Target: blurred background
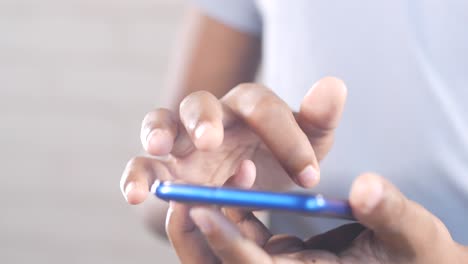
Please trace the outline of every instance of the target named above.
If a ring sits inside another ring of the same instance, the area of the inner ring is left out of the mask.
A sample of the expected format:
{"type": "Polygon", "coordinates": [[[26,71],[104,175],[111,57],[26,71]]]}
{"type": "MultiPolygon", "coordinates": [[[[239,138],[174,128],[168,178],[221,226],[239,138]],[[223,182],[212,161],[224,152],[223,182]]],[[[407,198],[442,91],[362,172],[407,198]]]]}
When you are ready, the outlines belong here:
{"type": "Polygon", "coordinates": [[[187,4],[180,0],[0,0],[0,155],[1,173],[0,196],[1,206],[0,229],[0,263],[114,263],[177,263],[175,255],[167,244],[153,237],[144,227],[137,209],[126,204],[119,190],[120,175],[128,159],[141,152],[139,137],[140,122],[145,113],[158,104],[169,58],[187,4]]]}

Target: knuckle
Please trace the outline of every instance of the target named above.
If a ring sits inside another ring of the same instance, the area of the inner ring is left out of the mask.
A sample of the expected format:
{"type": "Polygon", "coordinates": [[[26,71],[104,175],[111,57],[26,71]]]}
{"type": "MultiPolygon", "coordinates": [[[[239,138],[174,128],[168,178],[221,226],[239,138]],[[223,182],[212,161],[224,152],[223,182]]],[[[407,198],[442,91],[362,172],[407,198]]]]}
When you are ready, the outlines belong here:
{"type": "Polygon", "coordinates": [[[200,105],[201,102],[204,102],[208,100],[215,99],[217,98],[214,95],[209,92],[204,90],[200,90],[192,93],[188,95],[181,101],[180,105],[180,109],[189,108],[191,107],[200,105]]]}
{"type": "Polygon", "coordinates": [[[447,237],[451,238],[450,232],[449,231],[443,222],[437,217],[433,215],[427,211],[427,213],[429,216],[433,224],[432,225],[434,230],[431,231],[433,232],[428,232],[434,234],[434,241],[445,241],[447,237]]]}
{"type": "Polygon", "coordinates": [[[147,158],[139,156],[135,157],[134,157],[127,162],[124,172],[124,175],[128,175],[126,176],[129,177],[136,171],[140,168],[144,167],[146,163],[147,159],[147,158]]]}
{"type": "Polygon", "coordinates": [[[123,191],[125,186],[127,183],[129,181],[135,178],[135,171],[143,162],[144,157],[134,157],[128,161],[123,172],[120,183],[121,190],[123,191]]]}
{"type": "Polygon", "coordinates": [[[151,123],[152,125],[154,118],[155,120],[155,112],[153,111],[149,112],[148,112],[143,119],[141,125],[140,134],[142,139],[144,138],[150,133],[151,129],[151,123]]]}
{"type": "Polygon", "coordinates": [[[277,120],[277,118],[288,117],[293,118],[292,113],[288,107],[286,106],[284,102],[274,96],[266,94],[261,96],[255,104],[253,104],[252,108],[248,114],[247,113],[247,118],[254,122],[268,122],[273,120],[277,120]]]}
{"type": "Polygon", "coordinates": [[[406,217],[410,211],[410,205],[412,205],[416,204],[402,195],[397,195],[397,197],[395,199],[395,203],[391,209],[394,209],[391,211],[394,211],[395,215],[395,220],[396,218],[399,222],[400,221],[406,217]]]}
{"type": "Polygon", "coordinates": [[[145,160],[148,158],[141,156],[138,156],[131,158],[127,164],[129,165],[136,166],[143,164],[143,163],[147,161],[145,160]]]}
{"type": "Polygon", "coordinates": [[[230,104],[248,120],[255,121],[269,119],[275,117],[278,115],[292,115],[291,111],[284,101],[283,101],[269,89],[262,85],[251,83],[243,83],[235,87],[230,94],[229,97],[232,103],[230,104]]]}
{"type": "Polygon", "coordinates": [[[155,110],[147,113],[144,117],[141,124],[142,131],[151,127],[154,123],[158,116],[157,110],[155,110]]]}
{"type": "Polygon", "coordinates": [[[172,117],[172,113],[169,109],[163,108],[158,108],[147,113],[144,117],[142,123],[143,126],[149,124],[153,123],[158,120],[165,119],[171,117],[172,117]]]}
{"type": "Polygon", "coordinates": [[[191,96],[195,98],[211,98],[216,97],[213,94],[205,90],[198,90],[200,91],[196,91],[190,94],[189,96],[191,96]]]}
{"type": "Polygon", "coordinates": [[[155,120],[157,116],[157,110],[158,112],[157,108],[156,110],[151,111],[147,113],[144,117],[142,121],[142,126],[145,126],[149,123],[153,122],[153,120],[155,120]]]}
{"type": "Polygon", "coordinates": [[[252,91],[253,90],[265,89],[265,87],[259,84],[253,83],[241,83],[234,87],[232,90],[233,93],[241,93],[241,94],[252,91]]]}
{"type": "Polygon", "coordinates": [[[445,230],[446,228],[443,222],[438,218],[434,216],[433,215],[432,219],[434,223],[435,228],[438,230],[445,230]]]}
{"type": "Polygon", "coordinates": [[[159,126],[170,126],[171,122],[175,122],[172,112],[168,109],[163,108],[159,108],[152,111],[148,112],[145,116],[142,121],[141,128],[141,134],[142,138],[149,134],[153,129],[158,127],[159,126]]]}
{"type": "Polygon", "coordinates": [[[245,99],[258,97],[258,95],[270,90],[268,88],[260,84],[254,83],[241,83],[234,87],[227,95],[227,97],[234,101],[241,101],[245,99]]]}

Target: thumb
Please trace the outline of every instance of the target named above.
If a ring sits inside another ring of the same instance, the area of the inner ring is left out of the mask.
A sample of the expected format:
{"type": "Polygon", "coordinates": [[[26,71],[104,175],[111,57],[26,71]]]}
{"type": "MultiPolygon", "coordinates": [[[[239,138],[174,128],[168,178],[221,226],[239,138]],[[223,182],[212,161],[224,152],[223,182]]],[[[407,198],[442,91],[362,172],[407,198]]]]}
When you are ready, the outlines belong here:
{"type": "Polygon", "coordinates": [[[364,225],[373,231],[379,241],[383,242],[385,246],[387,246],[400,252],[406,252],[411,255],[430,250],[439,249],[438,245],[444,244],[448,241],[452,241],[449,233],[441,221],[420,205],[408,199],[394,186],[383,178],[377,175],[368,173],[361,176],[356,179],[352,186],[350,196],[350,203],[355,217],[364,225]]]}

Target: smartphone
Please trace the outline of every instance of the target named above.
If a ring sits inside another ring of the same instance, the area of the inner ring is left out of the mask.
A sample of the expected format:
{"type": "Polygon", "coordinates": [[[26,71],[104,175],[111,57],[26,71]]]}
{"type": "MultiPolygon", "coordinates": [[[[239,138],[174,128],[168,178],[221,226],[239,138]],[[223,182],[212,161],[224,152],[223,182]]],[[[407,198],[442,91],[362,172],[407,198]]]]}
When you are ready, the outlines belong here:
{"type": "Polygon", "coordinates": [[[241,207],[256,210],[279,210],[300,213],[315,216],[319,216],[354,220],[351,208],[347,200],[337,199],[330,199],[318,194],[285,193],[261,191],[241,189],[221,187],[212,187],[196,185],[179,184],[168,182],[162,182],[154,184],[152,192],[159,198],[167,201],[171,200],[184,203],[207,204],[234,207],[241,207]]]}

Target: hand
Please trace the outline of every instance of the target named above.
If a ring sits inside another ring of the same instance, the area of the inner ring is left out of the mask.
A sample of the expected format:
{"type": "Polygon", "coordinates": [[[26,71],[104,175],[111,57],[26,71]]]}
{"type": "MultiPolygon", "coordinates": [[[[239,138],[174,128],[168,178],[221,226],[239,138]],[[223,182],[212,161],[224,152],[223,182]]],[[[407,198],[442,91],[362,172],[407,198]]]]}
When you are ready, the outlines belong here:
{"type": "MultiPolygon", "coordinates": [[[[204,208],[194,208],[189,212],[196,225],[191,226],[192,232],[185,232],[185,238],[190,244],[181,239],[174,246],[183,263],[317,263],[342,263],[346,264],[361,263],[410,263],[419,264],[442,263],[468,263],[468,249],[454,242],[446,228],[440,220],[418,204],[405,198],[396,188],[380,176],[368,174],[359,177],[353,184],[350,194],[350,202],[355,216],[361,224],[348,224],[305,241],[295,237],[284,235],[272,236],[266,227],[249,212],[233,213],[234,209],[228,209],[232,212],[223,215],[219,210],[204,208]],[[192,252],[203,252],[198,254],[192,252]]],[[[180,213],[187,209],[179,205],[174,207],[180,213]]]]}
{"type": "Polygon", "coordinates": [[[128,202],[135,205],[144,201],[152,184],[157,180],[178,180],[186,182],[214,185],[221,185],[247,160],[252,160],[258,168],[257,187],[272,189],[279,186],[287,187],[288,174],[298,184],[305,187],[312,187],[319,182],[319,162],[331,147],[334,129],[337,125],[345,102],[346,89],[342,81],[334,78],[324,78],[317,83],[304,98],[299,113],[293,113],[287,105],[269,89],[257,84],[243,84],[236,87],[219,100],[209,93],[202,91],[191,94],[182,101],[178,115],[166,109],[159,109],[149,113],[145,118],[142,125],[141,140],[146,151],[155,157],[136,157],[128,163],[121,180],[121,189],[128,202]]]}

